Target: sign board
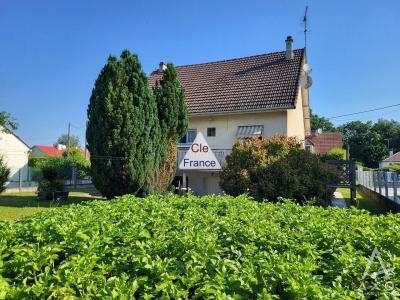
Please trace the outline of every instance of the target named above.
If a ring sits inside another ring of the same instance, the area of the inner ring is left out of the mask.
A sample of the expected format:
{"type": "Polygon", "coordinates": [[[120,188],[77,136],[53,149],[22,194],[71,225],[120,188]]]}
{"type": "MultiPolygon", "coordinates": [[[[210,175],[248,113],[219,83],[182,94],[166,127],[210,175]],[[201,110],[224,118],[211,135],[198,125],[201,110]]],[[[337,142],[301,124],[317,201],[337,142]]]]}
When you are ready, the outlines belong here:
{"type": "Polygon", "coordinates": [[[201,132],[198,132],[196,137],[189,149],[182,160],[179,165],[179,170],[220,170],[221,168],[220,164],[216,158],[214,154],[208,144],[201,132]]]}

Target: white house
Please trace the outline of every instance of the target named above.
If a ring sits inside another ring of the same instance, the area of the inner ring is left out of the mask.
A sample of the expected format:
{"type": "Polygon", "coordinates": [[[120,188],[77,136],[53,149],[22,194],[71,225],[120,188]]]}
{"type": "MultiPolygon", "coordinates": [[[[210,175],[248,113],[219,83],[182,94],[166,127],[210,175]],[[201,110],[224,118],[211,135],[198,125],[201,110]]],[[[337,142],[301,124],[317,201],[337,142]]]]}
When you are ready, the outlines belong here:
{"type": "Polygon", "coordinates": [[[396,152],[398,153],[393,154],[384,160],[379,163],[379,167],[382,168],[387,167],[391,165],[400,165],[400,152],[396,152]]]}
{"type": "MultiPolygon", "coordinates": [[[[304,142],[305,136],[310,134],[310,114],[308,88],[311,84],[308,75],[310,69],[307,64],[306,49],[292,50],[292,37],[287,37],[286,42],[286,50],[278,52],[228,60],[183,66],[177,66],[177,74],[184,88],[189,112],[189,128],[187,134],[180,142],[178,146],[178,165],[199,131],[202,133],[219,161],[222,167],[226,166],[225,158],[231,151],[233,145],[238,138],[257,137],[266,138],[277,134],[281,134],[298,138],[304,142]]],[[[187,184],[196,194],[218,194],[223,192],[219,186],[219,171],[196,170],[186,171],[178,170],[176,179],[187,184]],[[186,181],[182,178],[185,173],[186,181]]],[[[154,86],[161,77],[165,64],[161,63],[159,70],[153,72],[149,78],[150,84],[154,86]]]]}
{"type": "Polygon", "coordinates": [[[24,187],[29,183],[30,185],[29,176],[28,157],[29,155],[30,147],[22,140],[19,137],[12,133],[5,132],[1,126],[0,129],[0,154],[3,158],[6,164],[11,171],[9,181],[6,185],[6,191],[12,191],[24,187]]]}

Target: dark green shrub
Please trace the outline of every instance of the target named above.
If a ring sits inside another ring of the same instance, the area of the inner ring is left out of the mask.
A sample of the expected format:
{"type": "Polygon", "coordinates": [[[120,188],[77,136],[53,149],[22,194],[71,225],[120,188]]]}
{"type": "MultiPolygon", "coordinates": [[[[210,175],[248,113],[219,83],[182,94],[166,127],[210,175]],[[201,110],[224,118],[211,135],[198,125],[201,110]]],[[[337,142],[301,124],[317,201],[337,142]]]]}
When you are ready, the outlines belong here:
{"type": "Polygon", "coordinates": [[[247,193],[257,200],[261,200],[266,199],[272,201],[276,201],[279,197],[294,199],[299,202],[303,203],[311,199],[315,198],[320,201],[330,200],[333,190],[327,188],[327,184],[337,181],[337,175],[335,170],[321,161],[318,156],[308,152],[302,148],[302,146],[296,139],[283,136],[275,136],[268,139],[262,140],[257,139],[241,140],[237,141],[234,146],[231,154],[227,158],[227,168],[222,172],[220,184],[222,189],[229,194],[236,195],[247,193]]]}
{"type": "Polygon", "coordinates": [[[40,192],[47,192],[64,191],[65,187],[65,186],[62,180],[54,180],[50,181],[46,179],[42,179],[39,183],[37,191],[40,192]]]}
{"type": "Polygon", "coordinates": [[[5,189],[5,185],[9,178],[10,174],[10,170],[5,163],[3,158],[4,157],[0,156],[0,193],[4,191],[5,189]]]}

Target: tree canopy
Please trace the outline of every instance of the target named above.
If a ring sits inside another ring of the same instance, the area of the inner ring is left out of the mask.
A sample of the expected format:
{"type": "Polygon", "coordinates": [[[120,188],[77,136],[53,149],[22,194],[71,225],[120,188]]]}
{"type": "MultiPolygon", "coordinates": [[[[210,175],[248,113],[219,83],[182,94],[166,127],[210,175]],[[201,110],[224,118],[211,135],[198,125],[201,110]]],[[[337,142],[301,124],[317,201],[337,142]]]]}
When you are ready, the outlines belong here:
{"type": "Polygon", "coordinates": [[[14,118],[8,113],[4,111],[3,111],[1,112],[0,113],[0,127],[2,127],[1,131],[10,132],[13,130],[15,130],[18,128],[18,124],[14,118]]]}
{"type": "MultiPolygon", "coordinates": [[[[66,134],[62,134],[56,141],[54,144],[54,146],[55,146],[59,145],[57,144],[68,145],[68,135],[66,134]]],[[[79,147],[80,145],[79,137],[74,135],[70,135],[70,147],[79,147]]]]}
{"type": "Polygon", "coordinates": [[[388,150],[386,146],[382,141],[382,136],[380,130],[374,127],[374,124],[370,121],[365,123],[358,121],[352,121],[338,127],[338,130],[343,133],[344,141],[349,143],[350,149],[350,156],[351,158],[363,163],[366,167],[378,167],[379,162],[387,156],[388,150]]]}
{"type": "Polygon", "coordinates": [[[335,128],[332,122],[328,119],[324,117],[321,117],[316,114],[313,114],[311,110],[311,130],[314,131],[320,129],[323,131],[334,131],[335,129],[335,128]]]}

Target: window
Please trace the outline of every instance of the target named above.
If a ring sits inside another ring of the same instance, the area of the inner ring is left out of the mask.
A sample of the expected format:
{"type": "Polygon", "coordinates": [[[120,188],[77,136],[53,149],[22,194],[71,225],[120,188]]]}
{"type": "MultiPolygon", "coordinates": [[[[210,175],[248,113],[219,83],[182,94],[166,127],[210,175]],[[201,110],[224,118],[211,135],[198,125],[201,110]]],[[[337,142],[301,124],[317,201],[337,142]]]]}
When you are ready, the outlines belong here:
{"type": "Polygon", "coordinates": [[[216,128],[214,127],[210,128],[207,128],[207,136],[210,137],[215,137],[216,135],[216,128]]]}
{"type": "Polygon", "coordinates": [[[258,138],[262,137],[263,131],[263,125],[254,125],[250,126],[238,126],[238,129],[236,135],[237,138],[241,138],[243,139],[255,137],[258,138]]]}
{"type": "Polygon", "coordinates": [[[197,130],[195,129],[188,129],[188,130],[185,136],[184,136],[179,140],[179,144],[189,144],[193,143],[194,139],[195,139],[197,134],[197,130]]]}
{"type": "Polygon", "coordinates": [[[311,153],[313,153],[313,145],[306,144],[305,147],[305,149],[311,153]]]}

